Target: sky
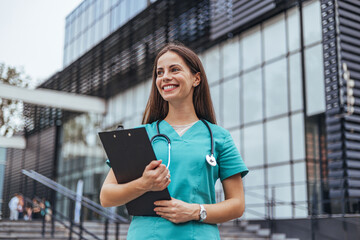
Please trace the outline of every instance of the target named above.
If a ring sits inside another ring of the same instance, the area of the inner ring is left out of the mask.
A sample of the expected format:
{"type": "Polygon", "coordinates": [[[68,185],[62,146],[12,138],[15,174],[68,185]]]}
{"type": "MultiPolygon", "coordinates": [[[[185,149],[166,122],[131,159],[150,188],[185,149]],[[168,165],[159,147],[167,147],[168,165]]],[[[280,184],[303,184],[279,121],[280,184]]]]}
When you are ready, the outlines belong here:
{"type": "Polygon", "coordinates": [[[63,55],[65,32],[65,17],[80,4],[84,0],[0,0],[0,63],[21,69],[37,84],[38,84],[52,76],[56,72],[62,70],[63,62],[63,55]]]}

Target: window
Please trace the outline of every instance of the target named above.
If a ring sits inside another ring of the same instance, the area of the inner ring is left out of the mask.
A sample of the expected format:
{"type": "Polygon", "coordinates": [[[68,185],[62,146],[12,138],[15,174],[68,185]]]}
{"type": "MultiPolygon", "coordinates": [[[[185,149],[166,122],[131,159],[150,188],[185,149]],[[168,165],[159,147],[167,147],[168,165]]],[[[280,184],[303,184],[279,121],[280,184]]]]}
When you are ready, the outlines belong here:
{"type": "Polygon", "coordinates": [[[290,91],[290,97],[291,111],[294,111],[303,109],[303,97],[302,76],[301,61],[301,57],[300,53],[295,53],[297,54],[290,55],[288,59],[289,59],[289,69],[290,91]]]}
{"type": "Polygon", "coordinates": [[[303,113],[299,113],[291,116],[292,139],[292,159],[295,160],[301,159],[305,159],[305,139],[304,132],[305,134],[304,122],[304,118],[303,113]]]}
{"type": "Polygon", "coordinates": [[[242,56],[243,64],[243,69],[245,70],[255,66],[261,64],[261,36],[260,27],[256,27],[252,29],[243,34],[242,40],[242,48],[243,58],[242,56]]]}
{"type": "Polygon", "coordinates": [[[266,136],[267,156],[267,160],[268,164],[277,163],[291,160],[290,159],[290,147],[289,140],[290,142],[289,131],[289,117],[284,117],[286,118],[282,118],[266,122],[266,136]]]}
{"type": "Polygon", "coordinates": [[[223,65],[222,63],[223,69],[223,77],[225,78],[231,76],[240,72],[240,54],[239,41],[237,37],[234,38],[229,41],[228,41],[222,46],[221,51],[222,49],[222,53],[223,65]]]}
{"type": "Polygon", "coordinates": [[[222,92],[227,94],[223,94],[223,105],[222,109],[223,119],[223,126],[226,128],[237,126],[239,126],[241,122],[240,121],[240,81],[239,77],[235,77],[235,78],[229,81],[227,81],[222,84],[223,90],[222,92]]]}
{"type": "Polygon", "coordinates": [[[220,80],[220,54],[219,47],[217,46],[207,51],[205,57],[205,69],[209,83],[210,84],[220,80]]]}
{"type": "Polygon", "coordinates": [[[243,79],[243,90],[242,94],[243,98],[244,122],[245,124],[256,121],[262,120],[263,114],[262,93],[262,89],[261,70],[257,68],[257,70],[244,74],[243,79]]]}
{"type": "Polygon", "coordinates": [[[267,118],[277,116],[277,115],[286,113],[288,110],[288,103],[287,72],[287,68],[286,59],[282,59],[277,61],[270,64],[265,65],[265,96],[266,116],[267,118]]]}
{"type": "Polygon", "coordinates": [[[313,2],[303,4],[303,15],[304,37],[304,42],[305,46],[309,46],[308,45],[322,40],[321,18],[320,1],[311,1],[313,2]]]}
{"type": "Polygon", "coordinates": [[[247,126],[249,127],[244,127],[243,131],[244,137],[244,147],[243,156],[247,167],[262,166],[264,165],[264,147],[263,128],[263,124],[255,124],[257,125],[247,126]]]}
{"type": "Polygon", "coordinates": [[[278,57],[285,54],[286,52],[286,43],[285,24],[284,15],[282,14],[278,16],[274,18],[273,18],[264,24],[264,53],[265,61],[278,57]]]}
{"type": "Polygon", "coordinates": [[[306,88],[306,92],[307,114],[309,116],[314,115],[325,111],[325,97],[324,80],[322,50],[322,46],[323,45],[319,44],[315,46],[307,49],[305,49],[305,68],[306,88]]]}
{"type": "Polygon", "coordinates": [[[287,13],[287,30],[288,46],[290,52],[295,51],[300,49],[300,17],[298,8],[292,8],[294,9],[290,9],[287,13]]]}

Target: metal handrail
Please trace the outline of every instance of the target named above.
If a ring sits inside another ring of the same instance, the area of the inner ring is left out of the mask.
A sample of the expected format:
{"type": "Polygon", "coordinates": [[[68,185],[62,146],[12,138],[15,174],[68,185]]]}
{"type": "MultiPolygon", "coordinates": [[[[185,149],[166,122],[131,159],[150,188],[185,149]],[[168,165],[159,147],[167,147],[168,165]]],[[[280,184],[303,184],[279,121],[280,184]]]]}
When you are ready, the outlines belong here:
{"type": "MultiPolygon", "coordinates": [[[[32,170],[28,171],[24,169],[23,168],[22,173],[35,180],[50,188],[63,195],[75,201],[77,201],[78,200],[76,192],[73,191],[50,179],[32,170]],[[42,181],[39,180],[41,179],[42,181]]],[[[109,218],[114,221],[118,221],[122,223],[128,223],[127,219],[103,207],[99,204],[93,201],[86,197],[82,196],[81,197],[81,204],[102,216],[106,218],[109,218]]]]}
{"type": "MultiPolygon", "coordinates": [[[[55,215],[54,216],[58,222],[60,222],[65,228],[69,229],[72,227],[70,226],[69,226],[63,221],[55,215]]],[[[83,232],[84,230],[85,232],[93,237],[98,240],[102,240],[94,234],[83,228],[83,232]]],[[[87,239],[83,237],[81,233],[74,230],[71,231],[82,238],[81,239],[87,240],[87,239]]],[[[56,214],[60,216],[63,219],[67,219],[67,217],[61,213],[57,211],[56,210],[56,214]]],[[[75,225],[75,226],[80,228],[80,225],[75,223],[71,223],[74,225],[75,225]]]]}
{"type": "MultiPolygon", "coordinates": [[[[282,201],[274,197],[273,195],[270,197],[265,196],[265,195],[249,191],[250,190],[246,189],[246,194],[260,199],[264,199],[265,203],[260,205],[265,205],[268,209],[265,214],[250,208],[247,208],[246,211],[250,213],[259,217],[260,219],[269,221],[270,228],[271,234],[273,231],[273,222],[274,218],[273,214],[273,210],[276,205],[290,205],[298,209],[304,210],[308,210],[310,208],[299,205],[298,206],[298,202],[307,202],[310,206],[318,204],[318,202],[315,203],[307,201],[290,202],[286,201],[282,201]]],[[[346,214],[327,214],[326,215],[314,214],[310,215],[311,220],[315,220],[326,216],[342,223],[350,223],[360,226],[360,222],[356,221],[352,221],[347,218],[345,219],[346,214]],[[342,217],[341,219],[337,217],[342,217]]],[[[318,232],[316,233],[328,239],[336,239],[323,233],[318,232]]],[[[326,200],[320,200],[320,204],[332,202],[328,199],[326,200]]],[[[308,229],[300,227],[297,228],[303,231],[309,231],[308,229]]],[[[272,187],[273,191],[276,187],[272,187]]],[[[235,222],[238,223],[239,219],[235,222]]],[[[300,182],[296,183],[300,185],[300,182]]],[[[285,184],[282,185],[285,186],[285,184]]]]}
{"type": "MultiPolygon", "coordinates": [[[[28,171],[29,170],[22,169],[22,173],[27,176],[53,190],[76,202],[80,200],[81,205],[87,208],[105,218],[105,231],[104,235],[106,240],[108,237],[108,226],[109,220],[116,223],[116,239],[118,239],[119,231],[119,223],[128,223],[129,221],[125,218],[103,207],[99,204],[83,196],[78,196],[75,192],[52,180],[32,170],[28,171]]],[[[70,229],[69,238],[71,240],[71,234],[74,233],[80,236],[83,240],[82,231],[84,231],[96,239],[99,240],[97,236],[84,229],[82,225],[82,217],[79,225],[73,222],[72,216],[68,216],[68,221],[70,221],[70,227],[63,222],[57,218],[52,218],[54,219],[62,224],[67,228],[70,229]],[[81,228],[79,232],[72,230],[73,226],[81,228]]],[[[53,209],[53,216],[55,216],[55,213],[62,217],[66,217],[59,212],[53,209]]],[[[42,232],[45,233],[45,224],[43,224],[43,228],[42,232]]],[[[52,235],[53,233],[54,226],[52,223],[52,235]]]]}

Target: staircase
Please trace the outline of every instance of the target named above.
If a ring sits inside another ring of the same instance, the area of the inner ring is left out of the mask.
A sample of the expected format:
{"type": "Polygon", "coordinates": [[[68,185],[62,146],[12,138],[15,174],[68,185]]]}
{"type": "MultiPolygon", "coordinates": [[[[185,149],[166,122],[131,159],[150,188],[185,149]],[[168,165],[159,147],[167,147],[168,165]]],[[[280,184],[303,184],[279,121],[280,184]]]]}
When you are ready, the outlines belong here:
{"type": "MultiPolygon", "coordinates": [[[[59,223],[55,223],[55,234],[52,238],[50,232],[51,230],[51,224],[46,222],[46,231],[44,239],[41,234],[42,228],[42,221],[18,221],[0,220],[0,240],[38,240],[42,239],[49,240],[65,240],[69,239],[69,230],[67,229],[59,223]]],[[[279,233],[275,233],[271,234],[270,229],[261,229],[260,225],[250,223],[246,221],[242,221],[237,224],[233,220],[219,225],[220,235],[222,240],[299,240],[294,238],[286,238],[285,234],[279,233]]],[[[83,223],[83,227],[101,239],[105,239],[104,232],[104,222],[97,222],[89,221],[83,223]]],[[[121,240],[126,239],[127,232],[130,224],[121,224],[119,228],[119,236],[121,240]]],[[[115,224],[109,224],[108,229],[108,240],[115,240],[115,234],[116,228],[115,224]]],[[[83,232],[83,237],[86,239],[94,239],[93,237],[83,232]]],[[[77,235],[73,233],[73,239],[80,239],[77,235]]],[[[75,228],[77,232],[79,230],[75,228]]]]}
{"type": "Polygon", "coordinates": [[[54,237],[51,237],[51,224],[46,222],[46,233],[44,237],[42,237],[42,221],[25,221],[21,220],[17,221],[4,220],[0,220],[0,240],[38,240],[42,239],[51,240],[64,240],[68,239],[68,231],[63,226],[58,223],[55,223],[55,232],[54,237]]]}
{"type": "Polygon", "coordinates": [[[236,221],[230,221],[225,223],[219,224],[220,235],[222,240],[300,240],[296,238],[286,238],[286,235],[282,233],[271,233],[271,229],[262,229],[259,224],[251,224],[247,221],[240,221],[237,225],[236,221]]]}

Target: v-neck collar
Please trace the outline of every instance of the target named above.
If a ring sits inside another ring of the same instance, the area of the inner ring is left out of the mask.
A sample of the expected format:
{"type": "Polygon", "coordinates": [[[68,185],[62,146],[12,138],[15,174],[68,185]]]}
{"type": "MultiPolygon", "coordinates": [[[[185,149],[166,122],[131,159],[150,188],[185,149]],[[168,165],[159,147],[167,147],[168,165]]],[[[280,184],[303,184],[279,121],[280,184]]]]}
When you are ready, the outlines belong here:
{"type": "Polygon", "coordinates": [[[199,124],[199,122],[203,122],[200,120],[199,120],[192,125],[181,137],[176,131],[166,120],[162,120],[159,125],[160,125],[159,127],[160,133],[164,133],[166,131],[171,139],[178,139],[183,141],[193,135],[194,130],[195,126],[199,124]],[[161,129],[163,128],[164,130],[161,129]]]}

